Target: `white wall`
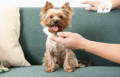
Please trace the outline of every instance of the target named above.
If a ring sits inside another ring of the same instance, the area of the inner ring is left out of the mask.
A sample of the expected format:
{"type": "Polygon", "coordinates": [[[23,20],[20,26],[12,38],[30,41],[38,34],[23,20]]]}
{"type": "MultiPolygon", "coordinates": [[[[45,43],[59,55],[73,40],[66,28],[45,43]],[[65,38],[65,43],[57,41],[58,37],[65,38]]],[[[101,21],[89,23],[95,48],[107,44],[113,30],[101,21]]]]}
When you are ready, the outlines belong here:
{"type": "Polygon", "coordinates": [[[65,3],[65,2],[69,2],[72,7],[85,7],[89,5],[84,5],[80,3],[87,0],[0,0],[0,3],[3,3],[1,2],[6,3],[10,3],[8,4],[13,3],[20,5],[22,7],[43,7],[46,1],[52,2],[53,3],[55,7],[59,7],[65,3]]]}

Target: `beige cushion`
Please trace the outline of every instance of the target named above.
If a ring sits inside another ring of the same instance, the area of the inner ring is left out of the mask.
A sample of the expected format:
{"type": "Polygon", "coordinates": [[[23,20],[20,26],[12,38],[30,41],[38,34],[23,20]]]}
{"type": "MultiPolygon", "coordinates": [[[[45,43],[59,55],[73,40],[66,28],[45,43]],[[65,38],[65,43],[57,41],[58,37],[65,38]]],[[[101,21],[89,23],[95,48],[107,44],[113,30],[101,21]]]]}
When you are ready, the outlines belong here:
{"type": "Polygon", "coordinates": [[[12,66],[30,66],[30,64],[25,58],[21,47],[19,42],[20,30],[20,21],[19,8],[14,6],[9,5],[9,6],[0,5],[0,62],[2,62],[5,64],[3,65],[7,67],[12,66]]]}

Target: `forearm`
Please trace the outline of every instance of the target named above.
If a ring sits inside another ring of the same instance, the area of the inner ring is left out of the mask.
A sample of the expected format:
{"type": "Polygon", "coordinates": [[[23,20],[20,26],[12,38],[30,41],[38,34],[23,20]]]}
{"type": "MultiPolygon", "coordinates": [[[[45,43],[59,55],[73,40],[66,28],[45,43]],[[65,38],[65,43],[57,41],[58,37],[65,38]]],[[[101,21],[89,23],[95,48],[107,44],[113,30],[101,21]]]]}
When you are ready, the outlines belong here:
{"type": "Polygon", "coordinates": [[[112,9],[117,8],[120,6],[120,0],[111,0],[112,4],[112,9]]]}
{"type": "Polygon", "coordinates": [[[86,43],[84,50],[90,53],[92,53],[96,55],[100,56],[111,61],[118,63],[120,63],[120,44],[113,44],[103,43],[92,41],[88,41],[88,43],[86,43]]]}

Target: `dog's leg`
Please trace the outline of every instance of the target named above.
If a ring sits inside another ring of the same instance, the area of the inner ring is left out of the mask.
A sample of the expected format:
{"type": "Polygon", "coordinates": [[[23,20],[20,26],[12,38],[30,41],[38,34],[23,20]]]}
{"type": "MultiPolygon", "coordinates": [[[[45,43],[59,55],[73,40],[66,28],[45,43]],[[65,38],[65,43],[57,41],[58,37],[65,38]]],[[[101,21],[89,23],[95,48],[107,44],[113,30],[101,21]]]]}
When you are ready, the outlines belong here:
{"type": "Polygon", "coordinates": [[[78,61],[74,53],[70,50],[66,50],[66,54],[64,63],[63,68],[64,66],[64,71],[69,72],[73,72],[74,71],[75,67],[80,67],[80,64],[78,64],[78,61]]]}
{"type": "Polygon", "coordinates": [[[45,53],[44,61],[45,71],[48,72],[53,72],[55,70],[56,66],[55,58],[53,57],[51,52],[47,51],[45,53]]]}

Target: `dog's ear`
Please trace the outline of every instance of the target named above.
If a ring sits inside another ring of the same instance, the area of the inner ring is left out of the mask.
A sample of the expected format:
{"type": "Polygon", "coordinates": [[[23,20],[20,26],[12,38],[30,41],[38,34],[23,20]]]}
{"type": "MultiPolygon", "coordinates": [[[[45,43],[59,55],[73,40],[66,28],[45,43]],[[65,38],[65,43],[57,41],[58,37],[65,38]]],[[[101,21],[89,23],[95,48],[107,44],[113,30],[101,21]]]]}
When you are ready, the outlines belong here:
{"type": "Polygon", "coordinates": [[[64,4],[61,8],[67,11],[72,12],[72,9],[70,7],[69,2],[68,2],[64,4]]]}
{"type": "Polygon", "coordinates": [[[51,3],[47,1],[46,2],[46,3],[42,10],[41,9],[41,14],[42,14],[46,13],[49,9],[53,8],[53,7],[52,3],[51,3]]]}

